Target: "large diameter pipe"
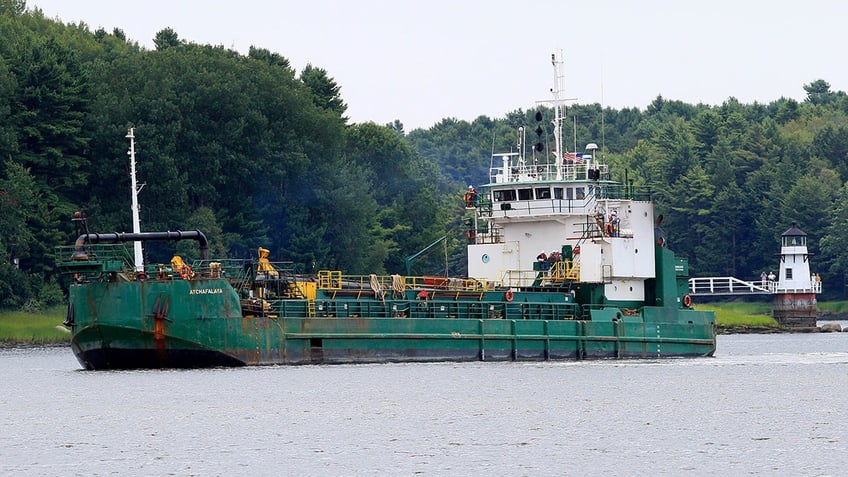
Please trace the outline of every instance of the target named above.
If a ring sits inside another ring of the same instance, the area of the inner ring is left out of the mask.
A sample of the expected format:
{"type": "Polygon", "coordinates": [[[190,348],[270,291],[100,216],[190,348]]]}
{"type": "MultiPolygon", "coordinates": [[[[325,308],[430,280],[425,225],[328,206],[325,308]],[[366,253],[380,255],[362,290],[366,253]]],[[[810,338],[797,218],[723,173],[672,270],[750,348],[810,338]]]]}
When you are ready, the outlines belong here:
{"type": "Polygon", "coordinates": [[[84,250],[84,244],[113,243],[120,243],[134,241],[168,241],[195,240],[198,242],[200,250],[200,258],[204,260],[208,258],[208,241],[204,234],[198,230],[192,231],[145,232],[135,233],[107,233],[103,234],[95,233],[84,234],[79,236],[75,242],[75,247],[74,258],[78,260],[83,260],[87,259],[84,250]]]}

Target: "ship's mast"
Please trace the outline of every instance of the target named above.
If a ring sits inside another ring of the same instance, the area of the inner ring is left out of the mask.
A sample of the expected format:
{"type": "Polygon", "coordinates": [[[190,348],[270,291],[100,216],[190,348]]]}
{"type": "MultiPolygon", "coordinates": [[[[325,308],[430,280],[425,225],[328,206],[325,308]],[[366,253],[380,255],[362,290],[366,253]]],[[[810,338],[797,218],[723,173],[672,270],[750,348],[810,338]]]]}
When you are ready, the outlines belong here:
{"type": "Polygon", "coordinates": [[[562,136],[561,128],[562,116],[560,94],[563,89],[564,77],[561,72],[562,56],[560,51],[559,56],[555,53],[551,55],[552,63],[554,70],[554,85],[551,90],[553,97],[553,106],[555,114],[554,125],[555,150],[557,155],[556,159],[557,169],[557,179],[561,179],[561,170],[563,161],[562,136]]]}
{"type": "Polygon", "coordinates": [[[552,96],[551,102],[554,110],[555,116],[553,121],[554,129],[555,149],[557,157],[555,158],[556,162],[557,180],[562,179],[563,162],[564,156],[562,133],[562,123],[565,119],[565,114],[564,109],[566,101],[571,100],[562,97],[565,91],[565,83],[564,62],[562,50],[551,55],[552,63],[554,70],[554,84],[551,90],[552,96]]]}
{"type": "MultiPolygon", "coordinates": [[[[126,137],[130,139],[130,148],[128,152],[131,164],[130,172],[131,176],[132,198],[132,207],[133,233],[140,234],[140,220],[139,213],[138,194],[145,184],[138,186],[136,176],[136,167],[134,141],[134,129],[130,128],[126,137]]],[[[134,259],[136,272],[142,272],[144,268],[142,249],[142,245],[141,241],[134,241],[134,259]]]]}

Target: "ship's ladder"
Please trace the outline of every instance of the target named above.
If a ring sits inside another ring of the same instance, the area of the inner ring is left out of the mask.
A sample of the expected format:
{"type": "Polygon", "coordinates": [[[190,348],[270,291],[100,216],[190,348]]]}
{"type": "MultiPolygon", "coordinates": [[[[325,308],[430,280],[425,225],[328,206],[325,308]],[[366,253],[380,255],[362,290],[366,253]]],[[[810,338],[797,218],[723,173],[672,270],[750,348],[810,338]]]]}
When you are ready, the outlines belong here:
{"type": "Polygon", "coordinates": [[[591,238],[603,237],[603,231],[602,224],[587,221],[582,228],[581,234],[573,249],[572,259],[563,261],[564,264],[562,273],[565,280],[576,282],[580,280],[580,246],[591,238]]]}
{"type": "Polygon", "coordinates": [[[316,309],[315,300],[311,298],[307,300],[307,317],[312,318],[316,317],[316,309]]]}
{"type": "Polygon", "coordinates": [[[580,264],[579,260],[571,260],[563,263],[567,263],[568,267],[566,267],[565,275],[565,279],[572,281],[579,281],[580,264]]]}
{"type": "Polygon", "coordinates": [[[341,284],[342,276],[341,271],[320,270],[318,273],[318,285],[317,285],[319,289],[325,289],[336,290],[341,289],[341,284]]]}
{"type": "Polygon", "coordinates": [[[298,282],[293,280],[286,282],[286,285],[288,294],[291,298],[300,299],[307,298],[306,294],[298,282]]]}
{"type": "Polygon", "coordinates": [[[545,282],[551,285],[557,286],[566,281],[577,281],[579,278],[579,262],[572,260],[561,260],[551,264],[550,270],[544,276],[540,276],[542,282],[545,282]]]}

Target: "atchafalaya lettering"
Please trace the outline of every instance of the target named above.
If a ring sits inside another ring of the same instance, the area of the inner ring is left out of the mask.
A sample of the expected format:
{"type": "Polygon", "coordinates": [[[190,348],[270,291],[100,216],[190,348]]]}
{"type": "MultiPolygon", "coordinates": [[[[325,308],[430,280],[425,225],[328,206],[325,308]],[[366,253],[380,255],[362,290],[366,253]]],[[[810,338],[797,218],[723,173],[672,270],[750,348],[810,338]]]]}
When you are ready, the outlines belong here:
{"type": "Polygon", "coordinates": [[[223,289],[221,288],[212,288],[208,289],[194,289],[190,290],[190,295],[201,294],[223,294],[223,289]]]}

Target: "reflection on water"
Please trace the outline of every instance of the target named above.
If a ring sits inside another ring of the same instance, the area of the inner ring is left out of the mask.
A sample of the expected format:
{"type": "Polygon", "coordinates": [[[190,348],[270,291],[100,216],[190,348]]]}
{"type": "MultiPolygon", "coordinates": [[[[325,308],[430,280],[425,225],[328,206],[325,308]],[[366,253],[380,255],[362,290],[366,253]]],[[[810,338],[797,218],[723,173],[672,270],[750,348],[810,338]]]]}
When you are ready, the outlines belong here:
{"type": "Polygon", "coordinates": [[[87,372],[81,370],[68,349],[1,350],[0,367],[6,383],[0,397],[0,470],[1,474],[66,475],[139,474],[150,475],[351,475],[441,474],[504,475],[681,475],[842,475],[848,430],[848,334],[720,335],[716,357],[699,359],[538,363],[453,363],[283,367],[166,371],[87,372]]]}

